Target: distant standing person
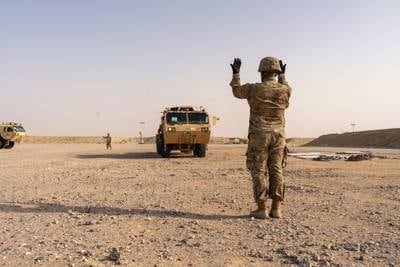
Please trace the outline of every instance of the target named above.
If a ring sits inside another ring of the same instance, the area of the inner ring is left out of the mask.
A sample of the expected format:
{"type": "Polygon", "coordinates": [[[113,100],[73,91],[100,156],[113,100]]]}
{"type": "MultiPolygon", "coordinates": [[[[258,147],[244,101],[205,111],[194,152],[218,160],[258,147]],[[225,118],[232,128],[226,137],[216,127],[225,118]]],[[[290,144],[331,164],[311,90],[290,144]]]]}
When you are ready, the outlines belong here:
{"type": "Polygon", "coordinates": [[[235,58],[232,66],[233,76],[230,84],[234,96],[241,99],[247,99],[250,109],[249,132],[249,139],[246,164],[252,176],[254,199],[258,207],[256,210],[250,212],[250,216],[261,219],[265,219],[269,216],[275,218],[282,218],[282,204],[285,188],[282,168],[286,143],[285,138],[285,122],[284,111],[288,106],[291,93],[291,89],[286,80],[285,76],[286,64],[274,57],[265,57],[260,62],[258,70],[261,74],[261,83],[247,83],[241,86],[239,74],[242,60],[235,58]],[[266,203],[268,198],[272,199],[271,209],[268,215],[266,209],[266,203]],[[267,176],[269,176],[269,186],[267,186],[267,176]]]}
{"type": "Polygon", "coordinates": [[[108,132],[106,136],[104,136],[102,137],[106,139],[106,147],[107,151],[109,148],[111,151],[112,147],[111,145],[112,139],[109,133],[108,132]]]}

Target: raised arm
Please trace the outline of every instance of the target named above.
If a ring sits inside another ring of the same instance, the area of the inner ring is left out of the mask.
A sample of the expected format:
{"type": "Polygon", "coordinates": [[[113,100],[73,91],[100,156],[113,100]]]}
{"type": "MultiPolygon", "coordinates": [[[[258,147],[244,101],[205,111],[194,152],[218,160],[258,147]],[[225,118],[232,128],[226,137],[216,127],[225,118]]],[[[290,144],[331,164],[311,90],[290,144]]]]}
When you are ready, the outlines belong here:
{"type": "Polygon", "coordinates": [[[233,75],[231,80],[230,85],[232,88],[233,95],[238,98],[243,99],[247,98],[249,93],[249,88],[247,84],[243,85],[241,85],[240,80],[240,72],[241,62],[240,58],[235,58],[233,64],[229,64],[231,65],[233,75]]]}
{"type": "Polygon", "coordinates": [[[279,63],[281,68],[281,72],[278,76],[278,82],[282,84],[287,86],[289,95],[289,98],[291,94],[291,90],[292,90],[288,83],[286,79],[285,73],[286,69],[286,64],[283,64],[282,60],[279,60],[279,63]]]}

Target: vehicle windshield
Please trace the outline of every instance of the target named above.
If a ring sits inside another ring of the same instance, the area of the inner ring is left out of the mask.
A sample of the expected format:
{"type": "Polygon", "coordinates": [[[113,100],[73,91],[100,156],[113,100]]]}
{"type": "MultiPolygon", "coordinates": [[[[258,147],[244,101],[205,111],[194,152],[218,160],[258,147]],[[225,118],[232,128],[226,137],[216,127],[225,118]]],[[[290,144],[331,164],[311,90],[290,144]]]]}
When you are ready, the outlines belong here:
{"type": "Polygon", "coordinates": [[[16,126],[15,128],[14,126],[14,130],[17,132],[25,132],[24,128],[20,126],[16,126]]]}
{"type": "Polygon", "coordinates": [[[188,113],[188,117],[189,123],[194,124],[207,124],[209,123],[209,119],[207,115],[208,114],[202,113],[188,113]]]}
{"type": "Polygon", "coordinates": [[[167,124],[187,124],[187,113],[168,113],[166,116],[167,124]]]}

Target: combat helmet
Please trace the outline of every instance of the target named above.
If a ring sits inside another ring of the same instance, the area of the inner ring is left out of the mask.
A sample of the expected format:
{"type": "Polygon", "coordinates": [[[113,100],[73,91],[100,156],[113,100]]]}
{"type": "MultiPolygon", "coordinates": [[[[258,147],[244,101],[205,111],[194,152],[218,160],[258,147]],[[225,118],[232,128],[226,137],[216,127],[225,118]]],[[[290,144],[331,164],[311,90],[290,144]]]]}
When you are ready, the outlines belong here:
{"type": "Polygon", "coordinates": [[[258,70],[258,72],[276,72],[281,73],[281,69],[278,58],[273,57],[264,57],[260,62],[258,70]]]}

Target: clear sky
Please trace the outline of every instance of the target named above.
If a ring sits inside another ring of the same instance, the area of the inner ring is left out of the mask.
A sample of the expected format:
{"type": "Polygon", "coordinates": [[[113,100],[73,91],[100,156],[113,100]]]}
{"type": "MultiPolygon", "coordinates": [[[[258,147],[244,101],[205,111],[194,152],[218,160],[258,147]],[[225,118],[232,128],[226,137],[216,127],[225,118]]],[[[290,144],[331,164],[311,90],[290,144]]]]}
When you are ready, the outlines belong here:
{"type": "Polygon", "coordinates": [[[165,106],[182,105],[205,106],[212,115],[221,117],[219,124],[213,128],[213,134],[219,136],[247,136],[249,109],[246,101],[233,98],[229,85],[231,77],[230,63],[235,56],[242,59],[242,82],[256,82],[260,79],[257,70],[259,60],[265,56],[276,56],[287,62],[287,78],[293,89],[290,107],[287,111],[287,137],[303,136],[312,137],[327,133],[349,131],[353,122],[357,124],[356,130],[400,127],[400,1],[371,0],[301,1],[234,1],[147,0],[139,1],[50,0],[22,1],[1,1],[0,13],[0,121],[21,121],[32,135],[101,135],[108,131],[115,136],[137,136],[140,129],[139,121],[145,121],[144,132],[146,136],[155,134],[160,118],[160,112],[165,106]]]}

